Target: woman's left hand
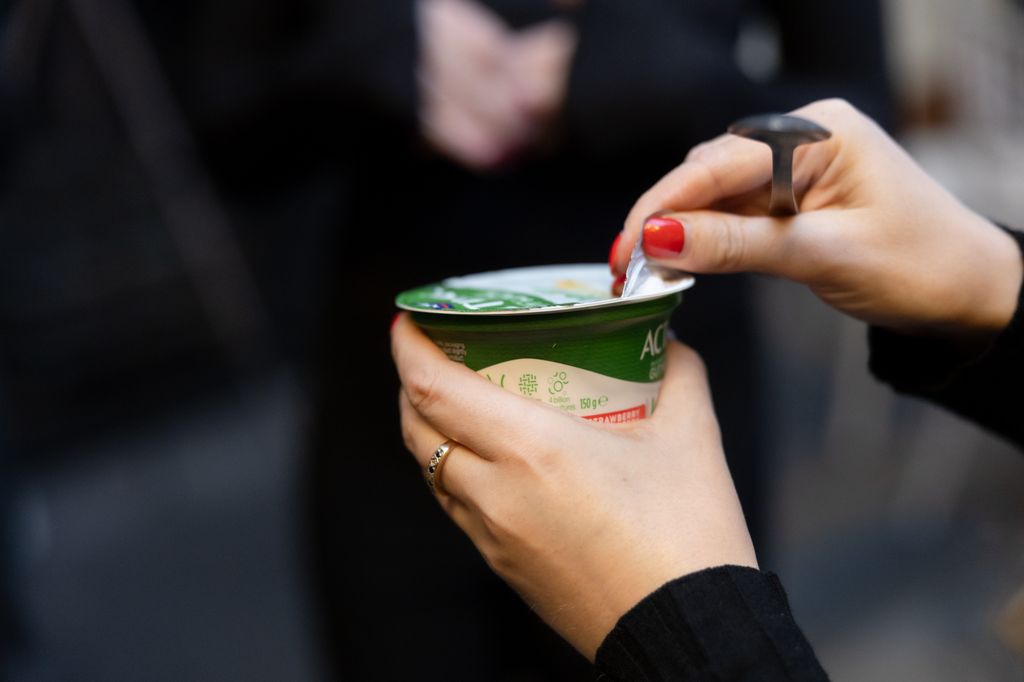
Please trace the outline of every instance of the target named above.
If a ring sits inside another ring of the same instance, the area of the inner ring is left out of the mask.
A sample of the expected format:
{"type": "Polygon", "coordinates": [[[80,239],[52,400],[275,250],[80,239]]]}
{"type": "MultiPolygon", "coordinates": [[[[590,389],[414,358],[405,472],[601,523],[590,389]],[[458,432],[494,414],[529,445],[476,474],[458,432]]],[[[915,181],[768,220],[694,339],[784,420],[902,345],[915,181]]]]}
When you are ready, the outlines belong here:
{"type": "Polygon", "coordinates": [[[756,558],[725,459],[702,362],[693,351],[675,342],[669,344],[667,369],[656,413],[646,420],[615,426],[589,422],[493,385],[463,365],[451,361],[403,313],[392,330],[393,354],[403,385],[400,397],[404,440],[423,468],[439,444],[450,439],[460,444],[447,455],[437,499],[448,514],[467,533],[489,565],[527,601],[545,621],[592,661],[602,640],[626,611],[666,582],[700,569],[727,564],[756,567],[756,558]]]}

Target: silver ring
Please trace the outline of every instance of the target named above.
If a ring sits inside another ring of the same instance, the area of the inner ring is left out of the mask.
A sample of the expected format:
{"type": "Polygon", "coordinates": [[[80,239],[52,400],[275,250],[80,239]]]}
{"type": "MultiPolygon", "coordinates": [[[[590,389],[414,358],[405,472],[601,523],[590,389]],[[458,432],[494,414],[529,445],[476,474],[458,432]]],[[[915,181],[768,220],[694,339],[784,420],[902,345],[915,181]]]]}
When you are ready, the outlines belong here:
{"type": "Polygon", "coordinates": [[[431,491],[436,494],[441,490],[441,475],[442,469],[448,455],[458,445],[453,441],[446,441],[437,447],[429,460],[424,472],[426,482],[431,491]]]}

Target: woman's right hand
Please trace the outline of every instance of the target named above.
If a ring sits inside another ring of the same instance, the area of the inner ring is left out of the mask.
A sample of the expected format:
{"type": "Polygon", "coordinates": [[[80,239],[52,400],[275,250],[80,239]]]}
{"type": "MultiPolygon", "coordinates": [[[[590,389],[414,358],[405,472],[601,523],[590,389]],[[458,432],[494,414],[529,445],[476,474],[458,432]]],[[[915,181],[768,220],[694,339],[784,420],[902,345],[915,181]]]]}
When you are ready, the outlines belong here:
{"type": "Polygon", "coordinates": [[[643,228],[648,258],[695,273],[751,271],[781,276],[808,285],[821,299],[851,316],[905,333],[981,338],[996,333],[1008,324],[1015,309],[1022,276],[1022,258],[1013,238],[969,209],[936,183],[877,125],[843,100],[816,102],[792,113],[819,123],[832,131],[832,139],[798,148],[794,159],[794,180],[802,212],[792,217],[776,218],[764,216],[771,173],[771,155],[767,145],[728,135],[696,147],[681,164],[642,196],[631,211],[611,256],[612,270],[623,273],[635,238],[643,228]]]}

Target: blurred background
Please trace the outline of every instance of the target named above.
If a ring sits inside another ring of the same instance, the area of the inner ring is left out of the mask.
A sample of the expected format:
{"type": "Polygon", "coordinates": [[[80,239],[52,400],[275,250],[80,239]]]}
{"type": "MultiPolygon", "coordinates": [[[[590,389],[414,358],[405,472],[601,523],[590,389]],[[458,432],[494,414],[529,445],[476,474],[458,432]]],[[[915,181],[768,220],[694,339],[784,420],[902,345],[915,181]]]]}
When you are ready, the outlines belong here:
{"type": "MultiPolygon", "coordinates": [[[[1024,226],[1024,4],[1014,0],[496,0],[280,1],[7,0],[0,9],[0,675],[9,680],[587,680],[590,670],[492,575],[431,499],[399,437],[386,335],[394,293],[447,275],[537,263],[602,260],[632,201],[695,145],[749,112],[783,110],[826,96],[845,96],[888,127],[923,165],[972,207],[1009,225],[1024,226]]],[[[765,278],[705,277],[688,297],[674,325],[708,360],[731,465],[765,567],[780,573],[802,626],[833,679],[1017,680],[1024,677],[1024,653],[1007,622],[1008,605],[1024,584],[1024,458],[1010,447],[928,405],[896,396],[867,375],[865,328],[833,314],[801,288],[765,278]]]]}

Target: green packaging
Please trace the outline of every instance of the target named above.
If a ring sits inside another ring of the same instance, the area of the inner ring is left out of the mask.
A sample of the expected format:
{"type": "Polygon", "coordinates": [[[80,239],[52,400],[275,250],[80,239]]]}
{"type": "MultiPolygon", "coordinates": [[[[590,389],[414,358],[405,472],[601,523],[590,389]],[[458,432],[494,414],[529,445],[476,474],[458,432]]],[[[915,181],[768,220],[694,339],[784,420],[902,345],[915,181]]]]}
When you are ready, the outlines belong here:
{"type": "Polygon", "coordinates": [[[606,264],[581,264],[523,268],[447,279],[441,283],[407,291],[396,297],[397,306],[412,311],[412,318],[453,361],[460,362],[505,389],[590,420],[617,424],[644,418],[653,413],[665,367],[665,345],[670,315],[681,301],[682,291],[694,284],[691,276],[648,288],[648,293],[627,299],[610,297],[612,280],[606,264]]]}

